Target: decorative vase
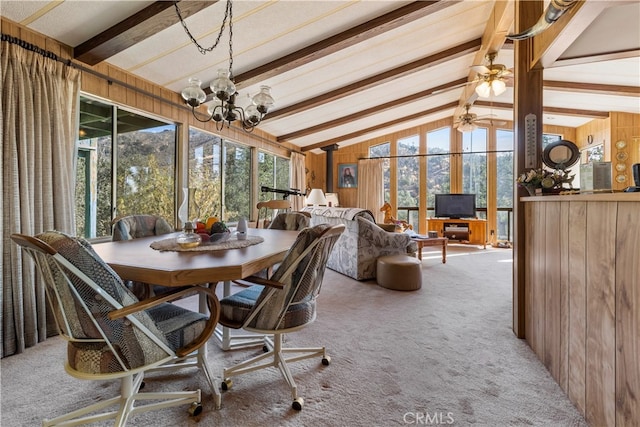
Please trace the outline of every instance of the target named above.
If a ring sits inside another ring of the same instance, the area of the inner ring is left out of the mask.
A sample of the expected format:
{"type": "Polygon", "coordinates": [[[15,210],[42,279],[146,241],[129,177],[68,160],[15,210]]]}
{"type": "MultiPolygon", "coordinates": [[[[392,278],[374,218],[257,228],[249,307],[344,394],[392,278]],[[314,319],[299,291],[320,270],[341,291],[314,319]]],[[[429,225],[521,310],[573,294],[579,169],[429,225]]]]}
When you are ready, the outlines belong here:
{"type": "Polygon", "coordinates": [[[247,228],[247,222],[245,218],[243,217],[242,216],[238,222],[236,230],[237,232],[237,239],[240,240],[245,240],[248,226],[247,228]]]}

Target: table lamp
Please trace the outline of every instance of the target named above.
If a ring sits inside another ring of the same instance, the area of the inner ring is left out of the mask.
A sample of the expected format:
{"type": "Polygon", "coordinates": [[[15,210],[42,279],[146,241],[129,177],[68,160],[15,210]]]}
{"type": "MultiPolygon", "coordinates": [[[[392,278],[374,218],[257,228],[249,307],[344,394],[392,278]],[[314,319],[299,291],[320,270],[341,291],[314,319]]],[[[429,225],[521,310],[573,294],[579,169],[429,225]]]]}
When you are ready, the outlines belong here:
{"type": "Polygon", "coordinates": [[[327,201],[322,190],[320,189],[312,189],[307,197],[306,202],[308,204],[312,204],[314,208],[316,208],[320,205],[326,205],[327,201]]]}

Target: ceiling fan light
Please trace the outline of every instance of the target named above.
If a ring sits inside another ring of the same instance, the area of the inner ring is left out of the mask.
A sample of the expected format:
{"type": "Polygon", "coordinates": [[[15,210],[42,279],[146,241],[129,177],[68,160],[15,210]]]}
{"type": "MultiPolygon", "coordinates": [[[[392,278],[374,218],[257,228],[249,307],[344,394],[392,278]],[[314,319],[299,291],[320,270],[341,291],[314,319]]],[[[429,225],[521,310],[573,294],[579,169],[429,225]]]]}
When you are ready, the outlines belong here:
{"type": "Polygon", "coordinates": [[[193,77],[189,79],[189,84],[186,88],[182,90],[181,95],[187,102],[191,107],[197,107],[201,104],[206,100],[206,96],[205,92],[201,88],[201,81],[197,78],[193,77]]]}
{"type": "Polygon", "coordinates": [[[479,127],[473,123],[468,122],[464,122],[459,125],[457,129],[461,132],[471,132],[477,129],[479,127]]]}
{"type": "Polygon", "coordinates": [[[484,98],[489,98],[490,96],[491,87],[490,84],[486,81],[484,81],[477,85],[475,90],[479,97],[484,98]]]}
{"type": "Polygon", "coordinates": [[[495,95],[498,96],[502,94],[506,91],[506,85],[504,81],[500,79],[494,79],[491,84],[491,86],[495,95]]]}

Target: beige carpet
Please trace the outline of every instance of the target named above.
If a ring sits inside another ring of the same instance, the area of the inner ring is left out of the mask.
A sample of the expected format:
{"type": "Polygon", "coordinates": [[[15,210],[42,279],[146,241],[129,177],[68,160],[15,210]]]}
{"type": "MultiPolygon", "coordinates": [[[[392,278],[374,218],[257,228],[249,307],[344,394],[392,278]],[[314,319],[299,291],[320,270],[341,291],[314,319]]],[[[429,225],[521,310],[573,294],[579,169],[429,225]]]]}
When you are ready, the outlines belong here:
{"type": "MultiPolygon", "coordinates": [[[[306,405],[300,413],[291,409],[290,392],[275,369],[236,377],[233,389],[223,393],[222,410],[214,410],[210,395],[193,370],[185,370],[169,380],[147,377],[147,390],[203,388],[205,412],[197,418],[189,418],[185,408],[178,407],[136,416],[129,421],[131,426],[377,426],[440,424],[498,426],[583,426],[585,422],[525,343],[514,336],[511,330],[511,251],[507,249],[483,249],[450,244],[447,264],[441,264],[440,253],[425,247],[423,263],[423,289],[412,292],[400,292],[381,288],[373,282],[357,282],[328,269],[320,298],[318,320],[303,331],[288,335],[287,342],[296,346],[325,344],[333,361],[327,368],[314,360],[298,362],[292,369],[306,405]]],[[[74,379],[63,371],[65,344],[60,338],[53,338],[19,355],[1,360],[2,427],[39,425],[43,418],[57,415],[115,393],[116,385],[74,379]]],[[[213,340],[209,344],[210,362],[216,375],[222,375],[222,367],[261,352],[259,348],[222,352],[213,340]]]]}

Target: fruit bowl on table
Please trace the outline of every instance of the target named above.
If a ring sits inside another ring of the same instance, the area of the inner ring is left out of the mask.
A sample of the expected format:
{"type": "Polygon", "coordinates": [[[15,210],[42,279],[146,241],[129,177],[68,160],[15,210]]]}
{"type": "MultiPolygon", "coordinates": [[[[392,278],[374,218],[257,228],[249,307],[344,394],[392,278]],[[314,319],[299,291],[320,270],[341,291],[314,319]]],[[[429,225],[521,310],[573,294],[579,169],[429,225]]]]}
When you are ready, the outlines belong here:
{"type": "Polygon", "coordinates": [[[208,245],[221,243],[225,242],[230,238],[231,234],[228,230],[227,232],[215,233],[210,235],[208,241],[204,241],[204,238],[202,244],[205,245],[209,244],[208,245]]]}

